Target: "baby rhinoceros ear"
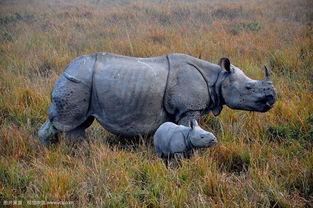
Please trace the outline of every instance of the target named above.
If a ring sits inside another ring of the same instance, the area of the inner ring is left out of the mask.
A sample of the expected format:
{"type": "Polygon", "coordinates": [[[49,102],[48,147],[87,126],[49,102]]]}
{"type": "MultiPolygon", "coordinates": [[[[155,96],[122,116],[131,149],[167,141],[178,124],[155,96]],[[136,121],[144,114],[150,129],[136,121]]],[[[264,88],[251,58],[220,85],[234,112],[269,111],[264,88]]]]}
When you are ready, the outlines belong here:
{"type": "Polygon", "coordinates": [[[191,128],[193,129],[198,126],[198,124],[196,120],[194,119],[192,119],[191,124],[191,128]]]}
{"type": "Polygon", "coordinates": [[[227,70],[225,71],[230,72],[230,60],[228,58],[224,57],[220,59],[218,65],[220,65],[222,69],[227,70]]]}

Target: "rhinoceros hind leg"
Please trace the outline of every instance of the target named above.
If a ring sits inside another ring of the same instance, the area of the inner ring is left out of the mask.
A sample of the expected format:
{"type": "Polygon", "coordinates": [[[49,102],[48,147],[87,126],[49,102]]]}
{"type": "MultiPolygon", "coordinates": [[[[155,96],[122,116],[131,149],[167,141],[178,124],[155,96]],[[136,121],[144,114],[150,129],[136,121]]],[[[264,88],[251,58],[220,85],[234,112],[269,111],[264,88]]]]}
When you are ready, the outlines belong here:
{"type": "Polygon", "coordinates": [[[94,117],[93,116],[89,116],[88,119],[79,126],[72,130],[66,132],[66,138],[72,142],[78,143],[82,141],[85,137],[85,129],[89,127],[92,123],[94,121],[94,117]]]}
{"type": "Polygon", "coordinates": [[[51,144],[57,143],[58,141],[58,135],[57,137],[58,130],[54,127],[50,121],[51,120],[47,120],[41,127],[38,132],[38,137],[40,141],[43,145],[48,146],[51,144]]]}

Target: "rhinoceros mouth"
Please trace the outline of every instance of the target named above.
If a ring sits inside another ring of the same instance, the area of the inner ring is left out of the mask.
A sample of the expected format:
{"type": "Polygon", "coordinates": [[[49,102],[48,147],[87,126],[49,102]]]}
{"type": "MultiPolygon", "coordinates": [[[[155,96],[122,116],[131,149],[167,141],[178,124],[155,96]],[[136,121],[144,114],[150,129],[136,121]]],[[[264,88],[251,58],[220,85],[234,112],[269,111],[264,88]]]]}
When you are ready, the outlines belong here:
{"type": "Polygon", "coordinates": [[[216,144],[217,142],[218,141],[213,141],[209,143],[208,146],[209,147],[210,147],[216,144]]]}
{"type": "Polygon", "coordinates": [[[258,105],[259,106],[261,107],[260,111],[263,112],[265,112],[271,109],[273,106],[276,100],[274,96],[272,95],[268,95],[263,98],[257,101],[258,105]]]}
{"type": "Polygon", "coordinates": [[[266,111],[270,110],[273,106],[274,105],[268,102],[267,103],[266,101],[265,106],[266,111]]]}

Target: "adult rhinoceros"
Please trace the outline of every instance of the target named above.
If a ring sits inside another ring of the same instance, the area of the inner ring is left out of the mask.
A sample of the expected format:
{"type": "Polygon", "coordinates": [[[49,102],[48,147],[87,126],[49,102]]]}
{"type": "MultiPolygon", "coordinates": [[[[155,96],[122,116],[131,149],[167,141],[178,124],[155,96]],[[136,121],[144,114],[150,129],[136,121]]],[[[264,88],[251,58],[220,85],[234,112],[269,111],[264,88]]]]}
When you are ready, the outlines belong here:
{"type": "Polygon", "coordinates": [[[212,111],[215,116],[219,115],[224,104],[233,109],[263,112],[269,111],[276,100],[276,92],[269,78],[269,72],[265,66],[266,79],[259,81],[250,79],[238,68],[230,63],[229,58],[221,58],[218,65],[183,54],[169,54],[164,56],[149,58],[139,58],[123,56],[107,53],[95,53],[78,57],[71,62],[57,80],[52,91],[51,99],[52,103],[48,110],[48,120],[44,123],[39,131],[39,137],[42,143],[48,144],[50,136],[59,130],[65,132],[71,136],[84,135],[85,129],[90,126],[95,117],[104,128],[116,135],[129,136],[144,135],[154,132],[163,122],[170,121],[180,124],[188,125],[189,120],[195,119],[212,111]]]}

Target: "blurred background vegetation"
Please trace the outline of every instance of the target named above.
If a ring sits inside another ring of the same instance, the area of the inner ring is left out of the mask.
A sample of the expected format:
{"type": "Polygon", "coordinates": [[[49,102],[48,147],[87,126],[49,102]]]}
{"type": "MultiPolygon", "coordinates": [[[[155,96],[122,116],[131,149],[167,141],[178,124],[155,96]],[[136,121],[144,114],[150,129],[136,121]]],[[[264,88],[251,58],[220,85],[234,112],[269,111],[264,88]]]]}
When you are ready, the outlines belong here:
{"type": "Polygon", "coordinates": [[[313,0],[184,0],[135,0],[62,0],[0,0],[0,200],[24,200],[73,201],[78,207],[313,207],[313,30],[313,0]],[[95,122],[88,130],[86,141],[78,145],[68,143],[61,135],[61,143],[48,149],[39,144],[36,134],[41,124],[46,120],[52,86],[67,64],[77,56],[95,52],[108,52],[131,56],[146,57],[163,55],[169,53],[185,53],[215,63],[222,57],[229,57],[232,63],[240,68],[251,78],[260,79],[264,77],[262,67],[267,64],[272,71],[272,80],[278,92],[278,100],[273,109],[266,113],[236,111],[225,108],[218,118],[210,114],[200,119],[200,125],[215,134],[219,140],[219,144],[209,149],[198,151],[192,159],[183,161],[182,166],[172,165],[168,170],[155,155],[150,138],[142,138],[137,141],[118,138],[110,134],[95,122]]]}

